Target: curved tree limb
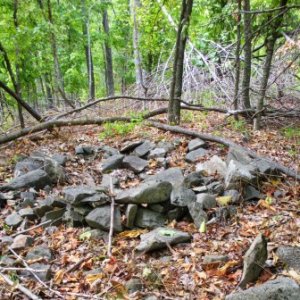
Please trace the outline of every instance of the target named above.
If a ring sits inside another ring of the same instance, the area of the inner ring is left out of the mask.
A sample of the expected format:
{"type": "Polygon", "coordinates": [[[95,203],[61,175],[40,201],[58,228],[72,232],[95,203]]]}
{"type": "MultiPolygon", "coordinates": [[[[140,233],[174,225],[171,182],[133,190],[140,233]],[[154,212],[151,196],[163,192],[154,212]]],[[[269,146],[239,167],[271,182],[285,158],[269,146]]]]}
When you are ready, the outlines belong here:
{"type": "Polygon", "coordinates": [[[294,178],[297,180],[300,180],[300,175],[296,171],[286,167],[272,160],[267,158],[261,157],[255,152],[251,150],[245,148],[227,139],[207,134],[204,134],[194,131],[177,126],[172,126],[148,120],[150,121],[147,122],[150,126],[167,131],[173,132],[190,136],[212,142],[221,144],[227,147],[234,147],[240,149],[248,154],[252,158],[257,158],[265,160],[273,166],[282,173],[294,178]]]}

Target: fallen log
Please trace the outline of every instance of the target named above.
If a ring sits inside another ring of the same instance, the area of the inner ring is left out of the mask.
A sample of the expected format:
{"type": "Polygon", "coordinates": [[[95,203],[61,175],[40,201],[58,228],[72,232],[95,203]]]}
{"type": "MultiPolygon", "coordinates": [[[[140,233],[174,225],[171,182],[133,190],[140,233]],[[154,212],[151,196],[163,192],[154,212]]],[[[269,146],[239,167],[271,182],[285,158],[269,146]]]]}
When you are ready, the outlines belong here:
{"type": "Polygon", "coordinates": [[[227,139],[207,134],[204,134],[194,131],[178,126],[172,126],[157,122],[149,120],[146,122],[149,126],[157,128],[163,130],[181,134],[193,137],[202,139],[206,141],[217,143],[221,144],[227,147],[235,147],[248,154],[251,158],[255,158],[264,160],[269,163],[282,173],[297,180],[300,180],[300,175],[294,170],[286,167],[270,159],[260,156],[255,152],[251,150],[245,148],[227,139]]]}

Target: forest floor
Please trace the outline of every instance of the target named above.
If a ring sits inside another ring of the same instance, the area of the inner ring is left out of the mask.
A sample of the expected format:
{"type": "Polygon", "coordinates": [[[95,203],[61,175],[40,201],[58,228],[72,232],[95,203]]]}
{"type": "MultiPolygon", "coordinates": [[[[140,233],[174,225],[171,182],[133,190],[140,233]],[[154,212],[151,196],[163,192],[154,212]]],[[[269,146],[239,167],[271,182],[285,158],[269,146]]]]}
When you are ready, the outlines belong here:
{"type": "MultiPolygon", "coordinates": [[[[282,273],[300,282],[300,275],[286,271],[278,265],[275,250],[279,245],[300,245],[300,218],[299,211],[300,185],[294,180],[282,176],[262,182],[261,191],[274,199],[270,205],[260,202],[241,203],[235,218],[223,223],[208,225],[206,233],[200,233],[194,224],[186,221],[173,222],[167,226],[191,233],[192,242],[148,254],[138,254],[133,250],[139,243],[139,236],[146,230],[135,230],[122,232],[114,237],[111,257],[107,258],[107,241],[84,238],[84,228],[72,228],[61,224],[58,231],[49,234],[41,227],[28,232],[33,237],[36,245],[46,242],[54,254],[55,259],[51,262],[54,276],[47,288],[30,278],[20,283],[44,299],[55,299],[61,295],[63,299],[92,299],[92,295],[97,295],[96,299],[142,299],[147,295],[153,295],[161,299],[221,299],[236,289],[242,273],[243,256],[258,233],[263,233],[268,239],[268,256],[267,265],[256,284],[262,283],[282,273]],[[132,277],[141,278],[144,289],[129,296],[125,286],[126,281],[132,277]],[[229,261],[223,263],[203,265],[203,256],[214,253],[229,256],[229,261]],[[274,191],[281,191],[283,195],[279,198],[273,197],[274,191]],[[91,274],[85,272],[90,270],[100,270],[91,274]],[[56,296],[51,290],[57,291],[56,296]]],[[[13,165],[19,155],[28,155],[35,150],[45,149],[50,153],[59,152],[74,157],[74,150],[76,146],[83,143],[94,145],[104,143],[118,149],[126,140],[147,139],[154,141],[181,139],[181,145],[171,153],[170,167],[179,167],[188,171],[193,171],[195,166],[185,162],[184,155],[187,149],[189,137],[164,132],[138,123],[132,131],[117,135],[108,135],[101,141],[98,136],[105,131],[104,126],[92,126],[65,128],[41,135],[34,139],[24,138],[12,143],[1,149],[0,166],[0,183],[9,180],[13,175],[13,165]]],[[[183,112],[182,127],[228,138],[256,152],[262,156],[266,156],[289,167],[299,170],[299,151],[300,143],[299,124],[288,124],[279,128],[271,124],[262,131],[253,133],[249,125],[241,121],[230,120],[226,125],[222,116],[214,113],[207,114],[183,112]]],[[[99,166],[101,159],[97,156],[94,160],[74,159],[67,163],[68,185],[90,184],[99,184],[101,180],[101,172],[99,166]]],[[[8,289],[0,278],[0,293],[3,299],[24,299],[18,290],[8,289]]],[[[0,235],[15,233],[3,225],[5,216],[14,209],[8,206],[1,211],[0,222],[0,235]]],[[[209,156],[216,155],[226,158],[227,148],[216,144],[210,144],[209,156]]],[[[122,188],[134,186],[140,182],[137,178],[121,182],[122,188]]],[[[155,161],[150,162],[147,174],[156,174],[158,166],[155,161]]],[[[54,188],[54,193],[60,192],[64,186],[58,185],[54,188]]],[[[43,197],[43,190],[39,197],[43,197]]]]}

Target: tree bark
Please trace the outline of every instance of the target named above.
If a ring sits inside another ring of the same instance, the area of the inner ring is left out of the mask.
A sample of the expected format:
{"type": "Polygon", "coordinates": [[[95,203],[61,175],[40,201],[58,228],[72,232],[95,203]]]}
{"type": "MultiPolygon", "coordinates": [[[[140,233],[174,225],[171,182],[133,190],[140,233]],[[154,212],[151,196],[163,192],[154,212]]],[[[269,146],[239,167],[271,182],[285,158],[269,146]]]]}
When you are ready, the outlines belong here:
{"type": "Polygon", "coordinates": [[[257,112],[256,117],[253,124],[254,130],[260,130],[261,126],[262,110],[264,105],[264,101],[268,84],[271,68],[272,61],[276,42],[279,35],[278,30],[281,26],[284,14],[288,0],[281,0],[279,5],[281,14],[274,21],[272,27],[271,25],[271,30],[270,34],[266,38],[266,55],[263,68],[263,75],[260,88],[260,95],[257,102],[257,112]]]}
{"type": "Polygon", "coordinates": [[[235,73],[234,100],[234,109],[237,110],[238,108],[239,98],[239,94],[240,74],[240,60],[241,40],[241,23],[240,25],[241,19],[241,1],[243,0],[237,0],[238,7],[237,18],[237,38],[235,56],[235,73]]]}
{"type": "MultiPolygon", "coordinates": [[[[244,48],[244,67],[243,71],[242,92],[242,102],[243,108],[247,108],[245,109],[251,108],[250,95],[250,87],[251,75],[252,53],[252,42],[251,15],[249,14],[244,14],[244,37],[245,41],[244,48]]],[[[243,10],[246,11],[250,11],[250,0],[243,0],[243,10]]]]}
{"type": "Polygon", "coordinates": [[[173,69],[173,76],[170,91],[169,109],[168,116],[168,122],[171,124],[180,124],[180,103],[179,99],[181,98],[182,90],[184,55],[186,43],[188,36],[188,30],[190,17],[192,12],[193,0],[183,0],[180,19],[177,32],[177,38],[176,42],[174,62],[173,69]]]}
{"type": "Polygon", "coordinates": [[[133,21],[133,41],[134,55],[135,71],[136,79],[136,83],[138,90],[138,96],[141,96],[143,93],[145,97],[146,95],[146,88],[145,88],[143,75],[141,57],[139,46],[139,33],[137,17],[136,10],[140,5],[140,1],[138,0],[130,0],[131,2],[131,13],[133,21]]]}
{"type": "Polygon", "coordinates": [[[104,47],[105,53],[105,71],[106,69],[105,75],[107,91],[107,96],[114,96],[115,92],[114,84],[113,63],[112,54],[112,50],[110,42],[110,34],[108,16],[107,9],[105,6],[102,11],[102,21],[103,29],[105,33],[104,47]]]}
{"type": "Polygon", "coordinates": [[[87,11],[86,2],[85,0],[81,0],[82,12],[84,21],[82,27],[84,39],[85,39],[84,44],[85,53],[88,77],[89,97],[89,99],[94,100],[95,98],[95,86],[94,69],[92,52],[91,45],[90,28],[89,19],[89,15],[87,11]]]}

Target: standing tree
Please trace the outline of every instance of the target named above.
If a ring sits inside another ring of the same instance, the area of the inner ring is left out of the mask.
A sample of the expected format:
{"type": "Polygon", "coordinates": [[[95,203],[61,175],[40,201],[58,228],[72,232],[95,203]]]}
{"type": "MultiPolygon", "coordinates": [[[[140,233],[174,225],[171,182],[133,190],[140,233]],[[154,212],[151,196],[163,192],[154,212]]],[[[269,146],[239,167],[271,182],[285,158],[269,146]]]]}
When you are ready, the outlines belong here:
{"type": "Polygon", "coordinates": [[[184,59],[184,54],[185,50],[186,42],[188,38],[188,31],[190,18],[192,11],[193,4],[193,0],[183,0],[182,2],[181,13],[177,32],[177,36],[175,50],[175,54],[173,68],[173,74],[171,86],[170,91],[170,95],[168,113],[168,122],[171,124],[180,124],[180,99],[182,92],[183,71],[184,59]]]}

